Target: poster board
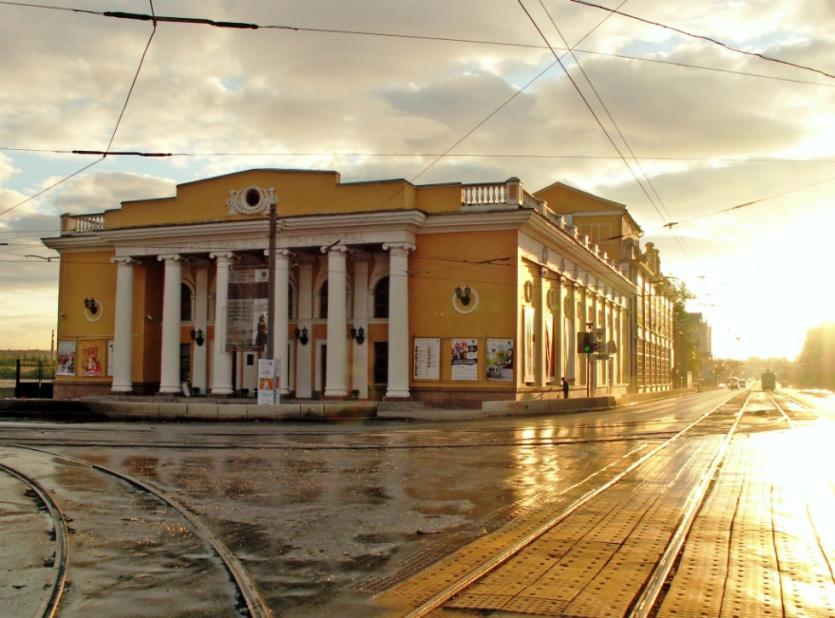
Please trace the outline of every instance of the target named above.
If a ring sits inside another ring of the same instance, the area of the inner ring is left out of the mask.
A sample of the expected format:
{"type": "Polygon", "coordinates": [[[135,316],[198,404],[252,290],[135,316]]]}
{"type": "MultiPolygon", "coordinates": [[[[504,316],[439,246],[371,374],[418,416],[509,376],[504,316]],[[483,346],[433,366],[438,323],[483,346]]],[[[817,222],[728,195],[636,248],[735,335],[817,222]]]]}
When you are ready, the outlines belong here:
{"type": "Polygon", "coordinates": [[[415,337],[413,343],[413,379],[418,380],[434,380],[436,381],[440,379],[440,338],[425,338],[415,337]]]}
{"type": "Polygon", "coordinates": [[[243,264],[234,266],[230,269],[226,320],[227,330],[226,351],[263,351],[267,345],[268,270],[265,266],[243,264]]]}
{"type": "Polygon", "coordinates": [[[106,356],[107,366],[107,376],[113,376],[113,362],[115,355],[115,344],[113,339],[109,339],[107,342],[107,352],[106,356]]]}
{"type": "Polygon", "coordinates": [[[487,363],[486,378],[489,380],[513,382],[514,343],[513,339],[495,339],[487,338],[487,363]]]}
{"type": "Polygon", "coordinates": [[[280,396],[279,391],[278,377],[279,373],[277,369],[280,361],[272,359],[258,359],[257,403],[257,405],[271,405],[279,403],[280,396]]]}
{"type": "Polygon", "coordinates": [[[77,357],[80,362],[79,367],[79,375],[87,377],[100,377],[104,375],[105,368],[104,361],[104,341],[98,340],[86,340],[78,342],[78,353],[77,357]]]}
{"type": "Polygon", "coordinates": [[[451,350],[452,354],[451,363],[451,379],[463,381],[477,381],[478,377],[478,340],[469,338],[453,338],[451,341],[451,350]]]}
{"type": "Polygon", "coordinates": [[[535,310],[531,307],[525,307],[524,314],[524,382],[535,382],[535,342],[534,338],[535,328],[535,310]]]}
{"type": "Polygon", "coordinates": [[[57,344],[57,356],[56,375],[63,376],[75,376],[76,370],[76,341],[72,340],[59,340],[57,344]]]}

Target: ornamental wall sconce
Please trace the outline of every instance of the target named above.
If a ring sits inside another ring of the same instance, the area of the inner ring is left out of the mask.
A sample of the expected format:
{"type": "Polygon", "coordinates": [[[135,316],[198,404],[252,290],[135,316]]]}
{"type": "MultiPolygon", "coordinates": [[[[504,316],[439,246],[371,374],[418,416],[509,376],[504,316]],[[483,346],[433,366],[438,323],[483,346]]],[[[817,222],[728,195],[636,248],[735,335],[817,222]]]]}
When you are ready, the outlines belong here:
{"type": "Polygon", "coordinates": [[[351,337],[360,345],[364,344],[365,338],[365,332],[363,326],[358,329],[352,327],[350,331],[351,337]]]}
{"type": "Polygon", "coordinates": [[[470,304],[471,298],[471,289],[468,285],[462,289],[460,286],[455,288],[455,293],[456,297],[458,298],[462,305],[466,306],[470,304]]]}
{"type": "Polygon", "coordinates": [[[205,340],[204,335],[202,329],[191,329],[190,334],[191,338],[198,346],[202,346],[205,340]]]}
{"type": "Polygon", "coordinates": [[[305,326],[301,329],[297,328],[295,330],[295,336],[298,341],[303,345],[307,345],[309,339],[308,334],[308,330],[305,326]]]}
{"type": "Polygon", "coordinates": [[[91,315],[97,315],[99,307],[97,302],[95,298],[90,297],[84,299],[84,306],[91,315]]]}

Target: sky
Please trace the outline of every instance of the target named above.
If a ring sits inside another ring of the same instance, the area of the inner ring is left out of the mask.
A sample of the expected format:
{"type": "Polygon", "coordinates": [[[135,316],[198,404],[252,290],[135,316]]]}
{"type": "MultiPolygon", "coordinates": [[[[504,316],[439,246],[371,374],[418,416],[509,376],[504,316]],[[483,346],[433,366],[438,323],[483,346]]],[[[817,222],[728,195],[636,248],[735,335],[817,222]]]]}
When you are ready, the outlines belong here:
{"type": "MultiPolygon", "coordinates": [[[[48,348],[56,321],[58,264],[38,239],[56,234],[61,213],[101,212],[125,200],[173,195],[175,184],[232,171],[264,167],[338,170],[345,181],[400,177],[418,182],[490,182],[518,176],[531,193],[558,180],[625,204],[661,252],[663,272],[685,282],[696,295],[687,308],[703,313],[712,326],[715,357],[797,356],[808,327],[835,318],[831,246],[835,215],[835,80],[821,73],[731,51],[710,42],[566,0],[522,0],[549,43],[562,55],[562,36],[576,51],[562,60],[576,87],[557,64],[528,86],[555,59],[517,0],[316,1],[154,0],[155,14],[329,30],[316,32],[271,28],[229,29],[159,22],[110,149],[183,153],[171,158],[110,157],[0,216],[0,348],[48,348]],[[340,33],[334,30],[487,41],[491,44],[340,33]],[[600,126],[576,90],[580,90],[606,130],[600,126]],[[714,214],[754,200],[751,206],[714,214]],[[425,168],[454,145],[448,156],[425,168]]],[[[0,213],[96,160],[52,151],[106,150],[152,30],[151,22],[0,4],[0,213]]],[[[732,45],[835,75],[835,1],[708,0],[698,3],[627,0],[619,10],[732,45]]],[[[143,0],[53,0],[54,6],[97,11],[151,12],[143,0]]],[[[613,9],[623,0],[599,0],[613,9]]]]}

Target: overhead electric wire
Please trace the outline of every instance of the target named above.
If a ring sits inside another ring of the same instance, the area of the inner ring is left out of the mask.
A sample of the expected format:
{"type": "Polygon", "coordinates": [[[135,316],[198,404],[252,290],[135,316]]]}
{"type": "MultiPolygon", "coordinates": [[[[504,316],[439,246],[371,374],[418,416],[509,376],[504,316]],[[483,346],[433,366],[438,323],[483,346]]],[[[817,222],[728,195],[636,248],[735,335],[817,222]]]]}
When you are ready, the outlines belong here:
{"type": "MultiPolygon", "coordinates": [[[[358,36],[417,40],[506,47],[539,50],[548,50],[547,46],[517,42],[428,35],[356,30],[335,28],[321,28],[287,25],[262,25],[239,22],[222,21],[203,18],[166,18],[157,16],[157,20],[175,23],[184,23],[201,25],[238,24],[246,25],[250,29],[270,29],[312,33],[317,34],[334,34],[358,36]]],[[[787,77],[681,62],[677,61],[582,49],[575,47],[573,52],[639,62],[645,62],[699,70],[711,71],[820,87],[835,88],[835,84],[824,83],[787,77]]],[[[0,5],[73,12],[105,17],[118,17],[114,12],[98,11],[48,5],[5,1],[0,0],[0,5]]],[[[132,14],[142,21],[152,20],[152,16],[144,14],[132,14]]],[[[568,48],[556,48],[568,52],[568,48]]]]}
{"type": "Polygon", "coordinates": [[[641,17],[631,14],[622,12],[618,9],[613,9],[584,0],[569,0],[575,3],[609,12],[611,14],[615,14],[635,20],[647,24],[673,31],[681,35],[706,41],[737,53],[759,58],[766,61],[780,64],[816,73],[829,78],[835,78],[835,74],[830,73],[814,67],[793,62],[758,52],[753,52],[742,49],[709,36],[693,33],[656,21],[641,17]]]}
{"type": "MultiPolygon", "coordinates": [[[[286,152],[279,151],[271,152],[262,151],[242,152],[157,152],[135,151],[109,151],[107,156],[172,157],[196,158],[203,157],[361,157],[374,158],[414,158],[437,157],[441,153],[433,152],[368,152],[355,151],[348,152],[328,151],[286,152]]],[[[645,161],[738,163],[806,163],[829,164],[835,163],[835,159],[811,159],[807,158],[718,156],[714,157],[670,156],[641,155],[641,159],[645,161]]],[[[444,157],[461,158],[538,159],[592,160],[621,160],[617,155],[610,155],[543,153],[487,153],[465,152],[463,153],[447,153],[444,157]]],[[[0,151],[14,152],[60,154],[85,156],[99,154],[105,152],[85,149],[35,148],[0,146],[0,151]]]]}
{"type": "MultiPolygon", "coordinates": [[[[672,218],[667,208],[652,182],[641,165],[639,160],[614,117],[596,87],[573,51],[569,50],[569,53],[609,119],[644,179],[658,203],[645,191],[650,203],[665,223],[669,222],[672,218]]],[[[542,0],[538,0],[539,5],[545,13],[564,45],[569,46],[556,22],[542,0]]],[[[671,229],[678,244],[684,254],[692,258],[692,253],[681,238],[671,229]]]]}
{"type": "Polygon", "coordinates": [[[521,0],[517,0],[519,5],[543,40],[548,45],[567,78],[574,88],[582,100],[611,145],[625,165],[648,200],[656,209],[663,222],[665,218],[660,212],[646,189],[614,140],[584,94],[563,63],[561,59],[550,44],[547,38],[535,20],[525,6],[521,0]]]}
{"type": "MultiPolygon", "coordinates": [[[[66,176],[54,183],[8,208],[0,212],[0,217],[31,201],[83,172],[104,160],[107,156],[107,154],[114,141],[132,94],[147,53],[156,32],[156,21],[154,21],[152,30],[144,49],[119,114],[104,153],[96,160],[66,176]]],[[[152,15],[154,13],[153,0],[149,0],[152,15]]]]}
{"type": "Polygon", "coordinates": [[[711,212],[678,222],[671,222],[664,226],[672,229],[672,227],[689,223],[698,220],[724,213],[756,205],[762,202],[784,196],[788,194],[805,190],[817,186],[835,181],[835,177],[831,177],[826,179],[798,187],[790,189],[725,208],[711,212]]]}

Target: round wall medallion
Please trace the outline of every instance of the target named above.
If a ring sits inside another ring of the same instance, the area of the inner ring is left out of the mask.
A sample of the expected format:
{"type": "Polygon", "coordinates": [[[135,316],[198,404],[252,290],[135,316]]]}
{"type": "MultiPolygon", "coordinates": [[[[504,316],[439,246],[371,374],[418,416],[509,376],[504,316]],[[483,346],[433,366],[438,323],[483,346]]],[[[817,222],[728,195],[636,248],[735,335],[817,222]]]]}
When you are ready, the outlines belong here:
{"type": "Polygon", "coordinates": [[[524,297],[526,302],[531,302],[533,297],[533,283],[530,281],[526,281],[524,284],[524,297]]]}
{"type": "Polygon", "coordinates": [[[479,301],[479,296],[477,292],[474,288],[467,287],[467,296],[465,297],[459,293],[460,287],[453,291],[452,296],[452,306],[458,313],[465,314],[471,313],[477,308],[479,301]]]}
{"type": "Polygon", "coordinates": [[[553,288],[548,290],[547,295],[547,304],[549,309],[554,310],[559,307],[559,301],[557,295],[557,291],[553,288]]]}
{"type": "Polygon", "coordinates": [[[92,306],[87,306],[85,303],[84,313],[85,317],[88,321],[95,322],[99,321],[101,319],[103,312],[103,308],[101,304],[98,300],[92,299],[93,301],[92,306]]]}

